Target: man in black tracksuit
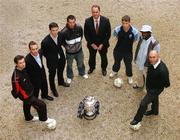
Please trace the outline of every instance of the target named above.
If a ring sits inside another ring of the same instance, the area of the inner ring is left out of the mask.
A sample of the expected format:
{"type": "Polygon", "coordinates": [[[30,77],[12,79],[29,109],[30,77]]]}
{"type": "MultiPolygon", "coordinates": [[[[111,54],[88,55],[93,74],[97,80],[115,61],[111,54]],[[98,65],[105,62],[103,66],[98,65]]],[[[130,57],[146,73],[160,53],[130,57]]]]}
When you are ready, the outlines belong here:
{"type": "Polygon", "coordinates": [[[163,61],[159,59],[158,52],[154,50],[151,50],[149,54],[149,60],[151,64],[148,68],[146,82],[146,87],[147,93],[146,95],[141,102],[138,110],[136,116],[135,114],[134,120],[130,123],[132,127],[133,126],[137,125],[142,119],[144,114],[145,115],[147,116],[152,115],[158,115],[159,111],[159,96],[164,89],[166,86],[166,88],[170,86],[169,75],[168,69],[163,61]],[[146,112],[147,108],[147,107],[149,103],[152,103],[151,110],[146,112]]]}
{"type": "Polygon", "coordinates": [[[42,101],[35,97],[33,91],[34,93],[34,89],[32,84],[31,83],[27,73],[25,69],[25,61],[24,56],[18,55],[13,59],[16,65],[16,66],[13,73],[11,81],[12,81],[12,89],[11,94],[12,92],[13,97],[18,98],[23,101],[23,109],[26,122],[27,121],[33,120],[33,116],[31,115],[30,110],[31,106],[32,106],[37,110],[40,122],[41,121],[46,121],[47,119],[47,113],[46,104],[42,101]]]}

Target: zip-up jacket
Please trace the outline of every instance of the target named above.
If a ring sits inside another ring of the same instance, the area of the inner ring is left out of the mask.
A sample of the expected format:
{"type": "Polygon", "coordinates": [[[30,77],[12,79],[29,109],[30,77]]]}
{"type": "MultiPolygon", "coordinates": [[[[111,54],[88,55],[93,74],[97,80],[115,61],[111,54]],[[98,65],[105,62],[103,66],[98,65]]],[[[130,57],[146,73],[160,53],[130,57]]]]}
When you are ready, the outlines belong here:
{"type": "Polygon", "coordinates": [[[13,72],[11,80],[12,84],[12,90],[11,92],[14,98],[19,98],[21,100],[26,100],[33,95],[33,90],[34,90],[32,85],[30,81],[27,73],[25,69],[21,71],[15,68],[14,72],[13,72]]]}
{"type": "Polygon", "coordinates": [[[83,31],[82,27],[79,25],[74,25],[76,26],[72,29],[68,28],[67,24],[62,30],[61,33],[61,42],[64,47],[65,47],[66,53],[71,54],[75,54],[81,51],[82,49],[82,45],[83,31]]]}

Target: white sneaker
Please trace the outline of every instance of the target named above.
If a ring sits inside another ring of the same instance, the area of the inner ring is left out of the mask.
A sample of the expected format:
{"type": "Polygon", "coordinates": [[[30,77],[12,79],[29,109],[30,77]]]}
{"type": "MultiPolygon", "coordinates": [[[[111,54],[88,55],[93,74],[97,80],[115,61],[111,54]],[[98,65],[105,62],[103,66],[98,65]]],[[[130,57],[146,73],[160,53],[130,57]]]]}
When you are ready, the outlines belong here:
{"type": "Polygon", "coordinates": [[[71,84],[72,80],[73,79],[67,78],[67,83],[70,84],[71,84]]]}
{"type": "Polygon", "coordinates": [[[84,79],[88,79],[88,75],[86,74],[84,74],[83,77],[84,79]]]}
{"type": "Polygon", "coordinates": [[[46,125],[48,129],[52,129],[51,130],[56,128],[56,121],[57,120],[48,118],[45,122],[46,125]]]}
{"type": "Polygon", "coordinates": [[[128,77],[128,82],[130,85],[133,84],[133,80],[132,77],[128,77]]]}
{"type": "Polygon", "coordinates": [[[111,78],[112,78],[117,75],[117,72],[112,71],[109,76],[111,78]]]}
{"type": "Polygon", "coordinates": [[[140,121],[138,124],[134,125],[130,125],[130,128],[136,131],[140,129],[141,125],[140,121]]]}
{"type": "Polygon", "coordinates": [[[30,121],[36,122],[34,121],[39,121],[39,117],[37,116],[33,116],[33,119],[30,121]]]}

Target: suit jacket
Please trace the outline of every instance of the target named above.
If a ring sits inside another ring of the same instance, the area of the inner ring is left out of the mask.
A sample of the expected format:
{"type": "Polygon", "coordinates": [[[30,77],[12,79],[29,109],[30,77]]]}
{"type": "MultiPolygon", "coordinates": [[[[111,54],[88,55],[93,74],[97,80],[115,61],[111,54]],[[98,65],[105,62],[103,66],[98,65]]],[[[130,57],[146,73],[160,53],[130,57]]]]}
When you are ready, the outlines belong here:
{"type": "Polygon", "coordinates": [[[46,77],[45,69],[42,62],[42,60],[41,58],[42,69],[36,61],[34,57],[29,53],[25,58],[26,64],[26,70],[29,76],[30,80],[34,87],[40,87],[42,79],[43,80],[47,80],[46,77]]]}
{"type": "Polygon", "coordinates": [[[62,48],[61,49],[60,39],[61,41],[60,36],[60,32],[58,35],[57,44],[58,42],[57,46],[56,44],[52,38],[51,38],[50,34],[48,35],[42,40],[41,45],[41,53],[46,59],[48,69],[49,68],[54,67],[58,67],[58,59],[59,61],[58,55],[61,56],[62,52],[64,55],[62,48]]]}
{"type": "Polygon", "coordinates": [[[100,33],[96,34],[96,30],[95,29],[93,17],[92,16],[90,17],[85,20],[84,29],[84,35],[87,42],[87,46],[90,47],[91,47],[91,43],[92,45],[93,43],[97,45],[103,44],[104,47],[108,48],[109,46],[109,41],[111,34],[111,27],[109,19],[103,16],[100,16],[99,32],[100,33]]]}

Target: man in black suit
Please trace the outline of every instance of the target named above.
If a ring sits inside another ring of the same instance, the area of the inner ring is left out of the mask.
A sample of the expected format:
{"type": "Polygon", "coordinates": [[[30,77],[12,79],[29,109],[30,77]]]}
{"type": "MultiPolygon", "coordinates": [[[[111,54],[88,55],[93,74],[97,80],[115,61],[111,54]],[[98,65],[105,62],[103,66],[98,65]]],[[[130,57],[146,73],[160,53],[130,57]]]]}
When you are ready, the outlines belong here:
{"type": "Polygon", "coordinates": [[[159,96],[164,89],[170,86],[169,75],[168,69],[164,62],[161,60],[160,60],[158,52],[155,50],[151,50],[149,54],[149,61],[151,65],[149,66],[148,67],[147,75],[146,80],[146,87],[147,93],[141,102],[138,110],[133,120],[130,124],[133,129],[137,126],[141,127],[140,122],[142,121],[143,115],[149,116],[150,115],[158,115],[159,113],[159,96]],[[146,111],[149,103],[152,103],[150,111],[146,111]]]}
{"type": "Polygon", "coordinates": [[[65,65],[65,56],[63,51],[60,45],[60,37],[59,28],[57,23],[51,22],[49,25],[50,34],[45,37],[42,41],[41,44],[41,48],[42,54],[46,59],[47,66],[49,71],[49,79],[50,87],[52,92],[55,97],[58,97],[58,93],[56,89],[55,82],[55,78],[56,72],[57,70],[58,84],[59,85],[61,85],[65,87],[69,87],[69,84],[65,83],[64,80],[63,73],[65,65]]]}
{"type": "Polygon", "coordinates": [[[25,57],[26,65],[26,70],[29,76],[31,82],[34,88],[34,96],[38,98],[39,94],[39,90],[41,90],[41,97],[46,99],[49,100],[53,100],[53,98],[52,97],[48,95],[48,86],[46,76],[45,70],[43,65],[42,60],[40,57],[39,50],[37,43],[33,41],[30,41],[29,46],[30,53],[25,57]]]}
{"type": "Polygon", "coordinates": [[[101,64],[102,72],[103,76],[106,76],[107,72],[106,70],[108,63],[107,56],[107,52],[109,45],[109,41],[111,34],[111,26],[108,18],[105,17],[100,15],[100,6],[96,5],[93,5],[91,8],[92,16],[88,18],[85,20],[84,31],[85,38],[87,42],[87,46],[89,50],[90,55],[89,56],[89,64],[90,70],[89,68],[88,74],[92,73],[94,71],[96,63],[96,55],[97,51],[98,51],[101,57],[101,64]]]}

